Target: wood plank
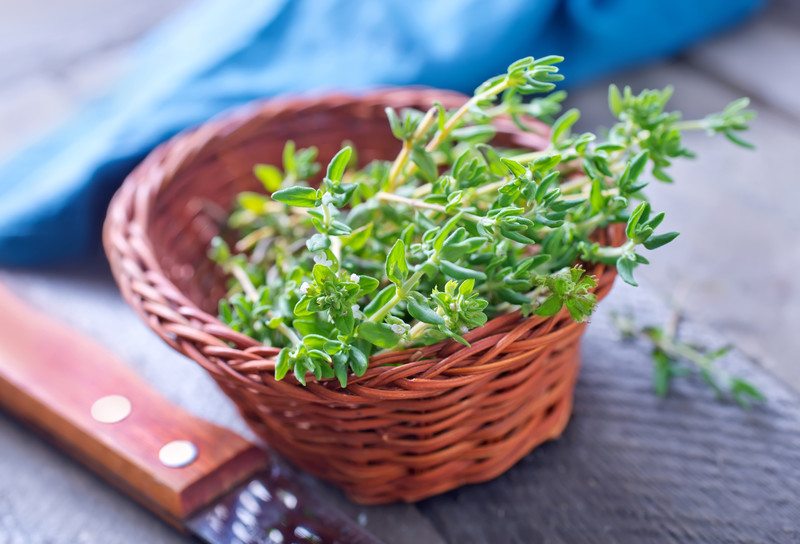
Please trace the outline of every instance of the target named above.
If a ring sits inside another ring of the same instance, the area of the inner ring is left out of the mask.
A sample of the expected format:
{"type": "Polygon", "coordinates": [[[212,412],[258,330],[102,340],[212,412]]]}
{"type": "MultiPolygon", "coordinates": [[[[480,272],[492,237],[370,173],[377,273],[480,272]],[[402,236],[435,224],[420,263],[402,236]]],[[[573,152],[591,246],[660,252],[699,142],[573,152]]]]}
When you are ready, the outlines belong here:
{"type": "MultiPolygon", "coordinates": [[[[797,446],[795,400],[770,383],[773,401],[764,413],[745,414],[707,398],[692,400],[696,387],[682,386],[677,396],[662,402],[649,395],[649,369],[642,346],[620,348],[608,333],[602,314],[589,329],[577,414],[564,439],[533,454],[499,482],[465,489],[422,505],[426,518],[414,506],[363,508],[339,502],[352,515],[365,517],[368,527],[391,543],[494,542],[606,542],[636,537],[635,541],[742,542],[789,542],[798,540],[796,457],[786,454],[786,444],[797,446]],[[733,438],[719,441],[712,431],[722,427],[733,438]],[[716,501],[729,512],[723,515],[710,509],[716,501]],[[659,452],[648,446],[645,439],[658,442],[659,452]]],[[[791,325],[800,321],[800,294],[793,284],[800,256],[785,249],[797,247],[796,178],[784,158],[799,147],[795,123],[767,110],[756,125],[757,155],[741,155],[725,145],[694,138],[702,158],[680,167],[676,187],[658,186],[652,193],[671,213],[667,227],[685,231],[678,243],[662,252],[643,276],[664,292],[673,292],[678,280],[695,286],[688,302],[691,314],[724,328],[751,352],[772,360],[772,369],[800,385],[800,371],[788,360],[800,345],[791,325]]],[[[0,473],[0,536],[14,542],[181,542],[185,540],[0,415],[0,441],[4,450],[0,473]]],[[[200,369],[164,348],[120,302],[104,274],[75,271],[17,275],[19,289],[41,305],[55,305],[75,323],[115,346],[126,360],[176,402],[216,422],[247,432],[230,404],[200,369]]],[[[127,41],[125,25],[135,28],[153,2],[67,1],[52,19],[62,28],[43,26],[32,34],[0,32],[0,50],[10,79],[37,69],[68,78],[82,58],[91,64],[98,50],[113,44],[115,36],[127,41]],[[108,29],[100,41],[72,36],[88,21],[108,29]]],[[[749,54],[734,43],[729,49],[710,44],[711,51],[688,57],[696,66],[708,62],[707,76],[683,65],[666,65],[615,80],[642,85],[677,84],[676,104],[695,115],[720,106],[736,92],[714,80],[732,72],[715,72],[714,65],[737,68],[736,54],[749,54]]],[[[772,37],[759,30],[779,59],[780,78],[769,81],[780,89],[764,90],[753,74],[732,82],[765,101],[761,106],[795,110],[793,74],[783,74],[796,65],[797,43],[784,29],[772,37]]],[[[58,8],[50,0],[16,1],[20,13],[4,12],[2,28],[37,26],[45,3],[49,13],[58,8]]],[[[575,95],[575,103],[603,101],[604,90],[596,87],[575,95]]],[[[790,0],[782,0],[786,23],[797,11],[790,0]]],[[[320,485],[320,493],[341,502],[339,492],[320,485]]],[[[593,125],[604,116],[590,110],[585,120],[593,125]]],[[[46,97],[58,115],[60,95],[46,97]]],[[[84,92],[95,90],[91,70],[84,92]]],[[[17,96],[24,96],[32,86],[19,86],[17,96]]],[[[0,125],[22,127],[24,119],[0,125]]],[[[625,306],[614,295],[608,305],[625,306]]],[[[734,365],[750,364],[737,356],[734,365]]]]}
{"type": "MultiPolygon", "coordinates": [[[[664,323],[666,306],[647,288],[616,288],[590,326],[583,348],[583,367],[576,394],[575,415],[562,438],[535,451],[506,474],[487,484],[466,487],[420,504],[449,542],[464,544],[489,542],[566,544],[643,543],[783,543],[800,541],[800,405],[795,395],[758,370],[738,352],[726,361],[729,369],[752,376],[771,397],[768,406],[746,412],[733,405],[715,402],[708,390],[696,382],[679,383],[671,397],[661,400],[651,391],[651,367],[644,344],[622,344],[610,323],[609,312],[633,308],[643,323],[664,323]]],[[[683,327],[688,336],[718,345],[722,340],[696,324],[688,323],[683,327]]]]}
{"type": "Polygon", "coordinates": [[[796,25],[787,24],[783,18],[784,11],[770,11],[743,27],[692,49],[686,56],[686,61],[699,70],[724,82],[792,117],[795,121],[800,122],[800,93],[796,92],[800,84],[800,65],[797,60],[800,53],[800,36],[796,25]]]}
{"type": "Polygon", "coordinates": [[[0,465],[0,541],[4,544],[129,544],[140,543],[187,544],[188,540],[148,511],[123,498],[118,492],[68,457],[50,446],[29,430],[0,411],[0,440],[2,444],[2,461],[0,465]]]}
{"type": "MultiPolygon", "coordinates": [[[[51,315],[88,334],[118,355],[169,400],[196,415],[255,439],[232,404],[200,367],[167,347],[148,329],[122,300],[100,256],[92,263],[44,271],[0,271],[0,281],[12,286],[17,294],[39,308],[47,308],[51,315]]],[[[94,536],[97,542],[110,542],[99,535],[114,534],[118,543],[163,542],[184,542],[157,524],[142,519],[148,515],[127,498],[106,489],[106,484],[61,458],[61,454],[42,442],[26,436],[24,430],[0,412],[0,444],[13,443],[13,447],[5,448],[0,466],[0,507],[10,502],[6,521],[0,513],[0,544],[5,524],[21,534],[41,535],[41,540],[56,544],[75,544],[82,532],[94,536]],[[73,488],[88,496],[86,501],[94,507],[86,509],[83,502],[74,499],[73,488]],[[46,464],[48,482],[36,482],[40,464],[46,464]],[[47,504],[51,512],[44,516],[39,502],[47,504]],[[107,519],[114,519],[117,527],[109,526],[107,519]],[[18,489],[30,490],[19,494],[18,489]]],[[[364,507],[348,502],[340,491],[307,475],[301,475],[302,482],[315,493],[327,498],[389,544],[444,544],[437,531],[415,506],[403,504],[373,507],[364,507]]]]}
{"type": "Polygon", "coordinates": [[[796,28],[800,25],[800,3],[795,0],[771,0],[767,5],[765,17],[780,24],[790,25],[796,28]]]}
{"type": "Polygon", "coordinates": [[[13,0],[6,3],[0,23],[0,57],[5,60],[0,67],[0,128],[0,161],[21,149],[66,119],[90,99],[102,93],[127,66],[132,42],[159,21],[184,4],[185,0],[123,2],[102,0],[53,2],[49,0],[13,0]]]}
{"type": "MultiPolygon", "coordinates": [[[[722,139],[710,139],[701,134],[690,134],[687,144],[698,152],[698,159],[675,163],[675,185],[653,183],[648,191],[657,209],[667,211],[667,217],[663,229],[683,232],[679,240],[652,254],[653,265],[638,269],[662,292],[670,295],[687,288],[686,308],[692,316],[736,338],[737,344],[795,387],[800,389],[800,370],[792,355],[800,350],[800,337],[795,332],[797,320],[800,316],[800,294],[795,279],[800,260],[797,234],[800,230],[800,215],[795,204],[800,198],[800,185],[790,157],[800,148],[800,134],[794,121],[757,101],[753,104],[759,115],[749,138],[758,145],[755,151],[740,150],[722,139]]],[[[572,94],[571,103],[583,109],[583,128],[606,125],[612,120],[605,104],[606,87],[611,80],[621,84],[629,83],[636,89],[674,85],[676,92],[671,104],[691,119],[719,109],[740,94],[686,64],[671,62],[615,76],[572,94]]]]}
{"type": "Polygon", "coordinates": [[[73,64],[64,73],[56,74],[42,72],[29,75],[0,86],[0,162],[27,146],[71,116],[85,103],[103,93],[129,63],[129,51],[124,48],[107,50],[73,64]]]}
{"type": "MultiPolygon", "coordinates": [[[[420,504],[367,508],[349,504],[340,493],[304,474],[301,479],[391,544],[421,543],[536,542],[787,542],[800,537],[800,504],[791,498],[800,493],[800,410],[797,399],[739,354],[729,361],[730,366],[749,375],[770,394],[769,406],[749,412],[715,402],[710,393],[696,383],[680,383],[672,397],[662,401],[651,393],[651,372],[645,346],[620,344],[609,323],[609,312],[634,307],[644,323],[663,321],[666,309],[648,285],[637,290],[619,285],[590,326],[584,349],[584,363],[577,393],[576,415],[563,438],[536,451],[506,475],[488,484],[468,487],[420,504]]],[[[5,523],[18,531],[30,530],[55,544],[75,543],[79,534],[102,535],[114,519],[116,542],[179,541],[146,518],[127,499],[111,493],[87,473],[75,469],[18,427],[0,418],[0,442],[13,445],[0,468],[0,502],[12,503],[5,523]],[[75,502],[73,489],[79,489],[84,500],[75,502]],[[41,500],[52,510],[44,517],[41,500]],[[48,484],[35,480],[43,471],[48,484]]],[[[40,273],[20,272],[0,274],[2,281],[11,281],[19,294],[60,316],[71,316],[72,324],[110,346],[172,400],[215,421],[248,433],[228,402],[200,368],[163,346],[117,296],[105,273],[75,269],[40,273]]],[[[724,341],[691,323],[684,331],[717,346],[724,341]]]]}
{"type": "Polygon", "coordinates": [[[64,71],[73,63],[111,48],[130,43],[153,25],[186,3],[186,0],[138,0],[134,2],[122,0],[61,0],[57,2],[50,0],[8,0],[3,3],[3,16],[0,22],[0,56],[3,60],[0,70],[0,83],[4,84],[34,73],[58,73],[64,71]]]}

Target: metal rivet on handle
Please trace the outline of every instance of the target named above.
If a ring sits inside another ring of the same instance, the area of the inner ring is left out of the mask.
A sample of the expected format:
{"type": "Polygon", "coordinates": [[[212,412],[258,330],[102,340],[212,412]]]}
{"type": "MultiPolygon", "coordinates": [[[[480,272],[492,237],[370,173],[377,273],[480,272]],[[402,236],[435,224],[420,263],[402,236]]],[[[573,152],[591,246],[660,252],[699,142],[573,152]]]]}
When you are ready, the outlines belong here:
{"type": "Polygon", "coordinates": [[[125,397],[121,395],[110,395],[97,399],[93,404],[91,408],[91,416],[97,421],[103,423],[116,423],[125,419],[131,412],[131,402],[125,397]]]}
{"type": "Polygon", "coordinates": [[[160,462],[164,465],[171,468],[179,468],[184,467],[190,464],[197,458],[198,450],[196,446],[191,442],[187,440],[175,440],[166,444],[160,449],[158,454],[160,462]]]}

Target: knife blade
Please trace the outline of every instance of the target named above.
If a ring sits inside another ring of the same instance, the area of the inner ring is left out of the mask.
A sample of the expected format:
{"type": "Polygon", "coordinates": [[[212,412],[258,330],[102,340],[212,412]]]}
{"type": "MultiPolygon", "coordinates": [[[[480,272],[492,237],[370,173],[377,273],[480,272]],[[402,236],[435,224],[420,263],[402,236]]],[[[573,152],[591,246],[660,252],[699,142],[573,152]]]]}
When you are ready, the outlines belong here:
{"type": "Polygon", "coordinates": [[[149,386],[111,352],[83,334],[29,306],[0,285],[0,407],[22,419],[100,475],[171,524],[211,544],[375,544],[381,542],[348,517],[301,487],[290,467],[270,462],[267,452],[232,431],[199,418],[174,405],[149,386]]]}
{"type": "Polygon", "coordinates": [[[194,534],[209,543],[254,544],[320,544],[324,543],[351,544],[371,544],[378,541],[349,519],[302,490],[293,480],[292,475],[286,468],[274,466],[272,470],[261,474],[239,486],[227,495],[188,519],[186,524],[194,534]]]}

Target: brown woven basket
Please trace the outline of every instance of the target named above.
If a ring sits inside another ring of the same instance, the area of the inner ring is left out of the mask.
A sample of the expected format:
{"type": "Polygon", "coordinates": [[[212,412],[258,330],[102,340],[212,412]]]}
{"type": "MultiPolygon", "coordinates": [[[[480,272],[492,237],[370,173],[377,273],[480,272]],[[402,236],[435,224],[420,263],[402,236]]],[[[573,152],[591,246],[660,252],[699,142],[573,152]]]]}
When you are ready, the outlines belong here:
{"type": "MultiPolygon", "coordinates": [[[[355,144],[361,162],[394,157],[400,145],[390,134],[384,112],[385,106],[427,108],[437,99],[449,108],[462,103],[464,96],[430,89],[398,89],[357,96],[332,95],[261,102],[182,134],[157,149],[129,176],[111,204],[104,231],[105,248],[122,294],[148,325],[170,346],[201,364],[233,400],[251,427],[270,445],[300,467],[342,487],[355,501],[368,504],[419,500],[466,484],[488,480],[503,473],[540,443],[559,436],[570,418],[574,386],[579,366],[579,341],[586,325],[573,322],[565,312],[551,318],[523,318],[516,312],[501,316],[466,334],[470,347],[451,342],[374,356],[364,377],[350,379],[344,391],[335,380],[301,386],[290,376],[278,383],[273,377],[275,350],[221,325],[215,316],[218,299],[225,293],[224,278],[206,257],[207,248],[239,192],[260,188],[251,167],[259,162],[279,164],[284,142],[293,138],[299,147],[317,145],[324,163],[348,140],[355,144]]],[[[548,143],[544,136],[517,131],[512,124],[499,124],[498,138],[503,145],[537,149],[548,143]]],[[[598,278],[597,297],[608,294],[615,275],[613,269],[598,265],[592,271],[598,278]]]]}

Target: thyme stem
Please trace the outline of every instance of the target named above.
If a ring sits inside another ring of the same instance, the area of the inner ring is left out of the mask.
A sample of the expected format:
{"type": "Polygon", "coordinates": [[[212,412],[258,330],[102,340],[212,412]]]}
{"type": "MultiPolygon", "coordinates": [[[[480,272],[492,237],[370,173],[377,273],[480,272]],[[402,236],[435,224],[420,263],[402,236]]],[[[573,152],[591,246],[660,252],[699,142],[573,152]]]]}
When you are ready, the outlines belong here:
{"type": "Polygon", "coordinates": [[[402,175],[410,157],[413,146],[418,140],[422,138],[429,129],[433,122],[437,111],[435,107],[428,109],[428,110],[410,139],[404,141],[400,152],[393,162],[387,181],[387,190],[392,191],[396,186],[398,182],[404,180],[405,176],[402,175]]]}
{"type": "Polygon", "coordinates": [[[414,289],[424,275],[424,266],[430,263],[435,265],[439,258],[435,254],[428,258],[427,262],[420,265],[413,275],[408,278],[397,290],[394,296],[386,303],[374,314],[367,319],[374,323],[380,323],[389,313],[395,306],[404,300],[409,292],[414,289]]]}
{"type": "MultiPolygon", "coordinates": [[[[445,214],[452,215],[456,214],[448,214],[447,209],[443,206],[414,199],[401,196],[393,193],[380,192],[375,195],[376,199],[387,202],[394,202],[406,205],[414,208],[435,211],[445,214]]],[[[479,223],[485,219],[478,215],[468,212],[463,212],[462,217],[476,223],[479,223]]]]}

